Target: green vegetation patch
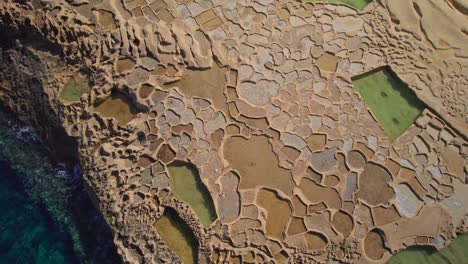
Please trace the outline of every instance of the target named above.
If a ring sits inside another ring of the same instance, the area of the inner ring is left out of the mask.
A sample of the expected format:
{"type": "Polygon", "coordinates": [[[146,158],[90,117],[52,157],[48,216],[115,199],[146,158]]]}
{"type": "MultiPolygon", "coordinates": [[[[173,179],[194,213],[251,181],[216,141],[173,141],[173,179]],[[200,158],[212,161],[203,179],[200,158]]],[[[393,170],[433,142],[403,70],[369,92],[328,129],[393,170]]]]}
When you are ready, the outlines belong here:
{"type": "Polygon", "coordinates": [[[398,78],[398,76],[388,67],[382,67],[370,72],[352,78],[353,84],[355,88],[360,94],[370,109],[389,138],[392,142],[408,129],[407,128],[413,124],[426,106],[406,84],[398,78]]]}
{"type": "Polygon", "coordinates": [[[198,250],[199,246],[198,241],[190,228],[178,215],[174,210],[170,208],[166,208],[164,214],[155,222],[154,226],[158,233],[165,242],[170,249],[182,260],[184,264],[193,264],[198,263],[198,250]]]}
{"type": "Polygon", "coordinates": [[[90,82],[88,78],[84,74],[80,73],[78,73],[68,81],[64,86],[60,94],[60,97],[64,102],[71,103],[79,100],[82,95],[90,92],[91,88],[90,82]]]}
{"type": "Polygon", "coordinates": [[[468,263],[468,234],[463,234],[451,242],[451,244],[445,248],[439,251],[434,248],[430,246],[419,246],[411,247],[398,253],[391,257],[387,264],[404,264],[408,263],[415,264],[441,264],[468,263]]]}
{"type": "Polygon", "coordinates": [[[201,223],[206,227],[210,225],[217,217],[216,211],[210,194],[208,190],[201,180],[197,168],[192,164],[180,161],[175,161],[168,166],[171,189],[175,196],[189,205],[198,217],[201,223]]]}
{"type": "Polygon", "coordinates": [[[303,0],[306,2],[324,2],[337,3],[341,3],[349,5],[354,7],[360,10],[362,10],[373,0],[303,0]]]}

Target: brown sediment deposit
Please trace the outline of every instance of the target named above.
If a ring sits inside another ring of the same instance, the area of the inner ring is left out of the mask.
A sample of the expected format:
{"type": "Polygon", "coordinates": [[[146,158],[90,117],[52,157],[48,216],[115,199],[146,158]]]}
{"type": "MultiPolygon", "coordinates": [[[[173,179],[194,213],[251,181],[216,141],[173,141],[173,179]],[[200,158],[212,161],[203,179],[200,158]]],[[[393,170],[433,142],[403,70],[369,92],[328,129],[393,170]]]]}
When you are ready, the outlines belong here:
{"type": "Polygon", "coordinates": [[[294,211],[294,215],[297,216],[305,216],[307,213],[307,206],[302,200],[302,199],[297,196],[294,196],[291,200],[293,205],[294,211]]]}
{"type": "Polygon", "coordinates": [[[123,58],[125,59],[121,59],[116,62],[116,72],[118,73],[122,73],[127,72],[133,69],[136,64],[133,60],[128,58],[123,58]]]}
{"type": "Polygon", "coordinates": [[[340,58],[337,57],[330,53],[325,53],[317,59],[316,63],[318,67],[326,72],[330,72],[332,73],[336,71],[338,63],[340,59],[340,58]]]}
{"type": "Polygon", "coordinates": [[[374,207],[373,212],[373,217],[375,221],[376,226],[380,226],[397,221],[400,217],[399,213],[398,212],[395,207],[396,206],[391,206],[387,208],[383,207],[374,207]]]}
{"type": "Polygon", "coordinates": [[[340,181],[339,177],[335,175],[330,175],[326,176],[324,180],[324,184],[331,187],[338,185],[338,184],[340,181]]]}
{"type": "Polygon", "coordinates": [[[282,239],[284,231],[292,211],[288,202],[280,198],[275,192],[264,189],[260,189],[257,193],[256,203],[261,207],[265,209],[266,213],[266,234],[278,239],[282,239]]]}
{"type": "Polygon", "coordinates": [[[346,237],[352,232],[354,225],[352,217],[347,213],[343,211],[338,211],[333,215],[332,219],[332,223],[333,227],[345,237],[346,237]]]}
{"type": "Polygon", "coordinates": [[[15,113],[36,129],[43,142],[54,141],[57,126],[76,142],[84,179],[95,195],[96,203],[114,233],[116,247],[124,263],[165,263],[198,262],[327,263],[339,259],[349,263],[385,263],[393,253],[422,242],[440,248],[446,245],[459,233],[467,230],[467,161],[466,88],[468,84],[465,6],[460,1],[374,0],[361,11],[338,2],[277,0],[233,1],[92,0],[86,1],[24,1],[2,0],[0,8],[0,104],[15,113]],[[354,78],[388,67],[427,107],[396,140],[390,142],[373,111],[356,88],[354,78]],[[196,171],[196,183],[203,187],[203,199],[198,199],[197,207],[209,207],[209,216],[200,218],[189,198],[178,195],[178,187],[189,188],[189,182],[171,183],[174,160],[188,164],[196,171]],[[173,227],[169,214],[175,214],[179,223],[191,231],[188,237],[173,227]]]}
{"type": "Polygon", "coordinates": [[[219,110],[221,110],[226,113],[228,112],[226,102],[226,98],[224,94],[224,88],[226,84],[226,69],[220,67],[214,63],[213,67],[207,70],[187,70],[187,72],[182,75],[181,80],[175,82],[164,86],[167,90],[172,87],[177,87],[185,95],[189,98],[197,97],[210,99],[215,107],[219,110]]]}
{"type": "Polygon", "coordinates": [[[326,134],[311,134],[306,140],[308,144],[312,151],[315,151],[323,149],[324,146],[326,146],[327,139],[326,134]]]}
{"type": "Polygon", "coordinates": [[[328,241],[326,237],[322,234],[317,232],[309,232],[304,235],[305,239],[307,243],[307,248],[310,250],[320,250],[325,248],[328,243],[328,241]]]}
{"type": "Polygon", "coordinates": [[[306,198],[312,203],[324,202],[327,206],[331,208],[341,208],[341,201],[340,197],[338,193],[335,189],[328,187],[323,187],[308,179],[304,178],[301,182],[299,186],[300,189],[306,198]]]}
{"type": "Polygon", "coordinates": [[[224,156],[226,160],[233,168],[239,172],[241,178],[240,185],[240,189],[248,189],[255,188],[259,186],[266,186],[280,190],[286,194],[292,194],[293,182],[291,173],[287,170],[278,166],[278,157],[274,153],[267,137],[263,136],[252,136],[249,140],[242,137],[231,137],[226,140],[224,146],[224,156]]]}
{"type": "Polygon", "coordinates": [[[364,167],[366,161],[365,158],[360,152],[356,151],[350,151],[347,156],[347,161],[349,166],[354,169],[359,169],[364,167]]]}
{"type": "Polygon", "coordinates": [[[385,169],[378,165],[370,163],[365,165],[363,172],[359,176],[359,189],[357,195],[358,198],[363,200],[371,205],[375,205],[384,204],[388,202],[394,195],[393,189],[390,187],[388,185],[391,180],[391,176],[385,169]]]}
{"type": "Polygon", "coordinates": [[[287,230],[287,234],[288,236],[292,236],[298,234],[303,233],[307,231],[307,229],[302,218],[298,218],[294,217],[296,218],[292,218],[287,230]]]}
{"type": "Polygon", "coordinates": [[[98,112],[100,114],[105,117],[111,117],[116,118],[119,123],[123,125],[127,123],[134,118],[137,113],[137,109],[135,107],[128,98],[124,95],[118,92],[113,92],[110,97],[106,99],[101,103],[94,107],[94,111],[98,112]]]}
{"type": "Polygon", "coordinates": [[[381,234],[381,231],[375,229],[373,230],[369,231],[364,240],[364,250],[366,254],[370,259],[375,260],[379,260],[382,258],[385,251],[384,244],[384,239],[381,234]]]}
{"type": "Polygon", "coordinates": [[[102,10],[97,10],[98,16],[98,22],[101,26],[105,28],[110,27],[113,29],[115,29],[116,28],[114,22],[114,17],[113,13],[108,11],[102,10]]]}
{"type": "Polygon", "coordinates": [[[140,87],[139,94],[140,98],[142,98],[144,99],[149,97],[154,90],[154,87],[150,86],[152,85],[145,84],[140,87]]]}
{"type": "Polygon", "coordinates": [[[167,164],[171,162],[175,157],[175,153],[169,145],[165,144],[161,146],[157,154],[157,158],[163,162],[167,164]]]}

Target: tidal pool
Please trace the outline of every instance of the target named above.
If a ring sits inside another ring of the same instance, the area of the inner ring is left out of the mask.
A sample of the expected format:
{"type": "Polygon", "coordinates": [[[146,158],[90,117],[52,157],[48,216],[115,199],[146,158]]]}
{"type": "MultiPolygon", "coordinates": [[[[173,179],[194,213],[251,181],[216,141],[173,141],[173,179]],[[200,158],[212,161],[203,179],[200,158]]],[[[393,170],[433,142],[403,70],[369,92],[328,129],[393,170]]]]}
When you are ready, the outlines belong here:
{"type": "Polygon", "coordinates": [[[189,226],[178,215],[176,211],[170,208],[166,208],[164,214],[155,222],[154,226],[158,233],[165,242],[170,249],[182,260],[184,264],[193,264],[198,263],[198,251],[199,245],[197,240],[189,226]]]}
{"type": "Polygon", "coordinates": [[[94,109],[95,111],[100,113],[103,117],[112,117],[116,118],[118,122],[122,125],[127,123],[135,117],[138,111],[132,103],[126,96],[119,92],[113,92],[110,97],[106,99],[101,103],[97,105],[94,109]]]}
{"type": "Polygon", "coordinates": [[[203,226],[208,227],[217,217],[216,211],[215,209],[212,198],[207,188],[201,180],[197,169],[193,164],[180,161],[173,161],[168,167],[170,178],[171,189],[175,196],[176,197],[189,205],[198,217],[203,226]]]}
{"type": "Polygon", "coordinates": [[[89,80],[87,76],[80,72],[79,72],[74,76],[65,84],[60,93],[60,97],[63,101],[67,103],[71,103],[79,100],[83,94],[89,93],[91,89],[90,81],[89,80]]]}
{"type": "Polygon", "coordinates": [[[438,251],[434,248],[430,246],[417,246],[411,247],[398,253],[391,257],[387,264],[456,264],[464,264],[468,263],[468,234],[463,234],[458,237],[450,243],[447,247],[443,249],[438,251]]]}

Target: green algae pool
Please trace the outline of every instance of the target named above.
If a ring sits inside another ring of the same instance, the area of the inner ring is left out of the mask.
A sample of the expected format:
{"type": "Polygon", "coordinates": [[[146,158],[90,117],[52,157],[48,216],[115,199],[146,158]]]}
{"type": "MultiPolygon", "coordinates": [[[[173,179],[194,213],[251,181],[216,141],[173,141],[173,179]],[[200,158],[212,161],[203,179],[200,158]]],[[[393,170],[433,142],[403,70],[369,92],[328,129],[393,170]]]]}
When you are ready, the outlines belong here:
{"type": "Polygon", "coordinates": [[[71,103],[77,101],[79,101],[82,95],[85,94],[89,93],[91,90],[91,86],[88,77],[81,73],[78,73],[78,74],[70,79],[64,86],[61,92],[60,93],[60,97],[63,101],[67,103],[71,103]]]}
{"type": "Polygon", "coordinates": [[[174,210],[170,208],[166,208],[163,215],[155,222],[154,226],[158,233],[165,242],[170,249],[182,260],[184,264],[194,264],[198,262],[198,249],[199,245],[197,240],[189,226],[180,218],[174,210]]]}
{"type": "Polygon", "coordinates": [[[398,77],[389,67],[382,67],[352,78],[353,84],[355,88],[359,93],[371,111],[375,116],[378,122],[385,132],[391,142],[398,138],[402,134],[413,124],[425,108],[425,105],[407,85],[402,81],[398,77]]]}
{"type": "Polygon", "coordinates": [[[201,223],[206,227],[210,225],[217,217],[213,202],[210,194],[208,190],[201,180],[197,168],[192,164],[180,161],[175,161],[168,165],[171,189],[175,196],[176,197],[189,205],[198,217],[201,223]]]}
{"type": "Polygon", "coordinates": [[[360,10],[362,10],[373,0],[303,0],[306,2],[324,2],[337,3],[341,3],[349,5],[354,7],[360,10]]]}
{"type": "Polygon", "coordinates": [[[389,264],[468,264],[468,234],[463,234],[458,237],[454,240],[445,248],[439,251],[432,247],[428,246],[419,246],[411,247],[396,254],[386,263],[389,264]]]}

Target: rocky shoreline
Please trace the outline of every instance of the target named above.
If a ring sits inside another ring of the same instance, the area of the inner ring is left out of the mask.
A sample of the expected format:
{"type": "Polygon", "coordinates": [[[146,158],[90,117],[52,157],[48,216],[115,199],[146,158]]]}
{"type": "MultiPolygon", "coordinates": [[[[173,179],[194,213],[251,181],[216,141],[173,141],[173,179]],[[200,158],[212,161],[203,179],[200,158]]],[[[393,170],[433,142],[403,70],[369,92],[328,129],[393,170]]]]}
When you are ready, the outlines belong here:
{"type": "Polygon", "coordinates": [[[61,160],[59,164],[54,161],[50,151],[39,140],[33,129],[24,125],[4,109],[0,109],[0,145],[2,149],[0,153],[0,160],[8,165],[15,173],[24,190],[32,201],[34,201],[50,215],[58,229],[70,234],[75,254],[80,263],[119,263],[120,261],[113,243],[113,236],[103,218],[90,199],[86,185],[82,178],[81,170],[78,164],[74,164],[74,166],[64,167],[66,163],[73,162],[61,160]]]}

